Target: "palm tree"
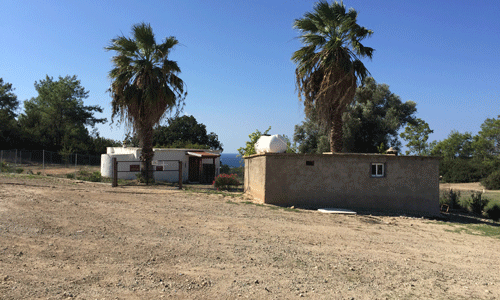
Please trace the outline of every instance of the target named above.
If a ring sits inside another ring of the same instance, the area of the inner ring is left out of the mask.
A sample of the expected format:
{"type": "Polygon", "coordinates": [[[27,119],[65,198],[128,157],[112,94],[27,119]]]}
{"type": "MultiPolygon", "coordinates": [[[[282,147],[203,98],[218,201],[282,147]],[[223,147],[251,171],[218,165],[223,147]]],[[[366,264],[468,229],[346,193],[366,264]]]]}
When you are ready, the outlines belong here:
{"type": "Polygon", "coordinates": [[[342,142],[342,115],[346,108],[354,99],[358,78],[361,82],[369,73],[359,58],[364,57],[372,58],[373,49],[362,45],[360,41],[371,35],[373,31],[360,26],[356,23],[357,13],[352,7],[348,12],[342,2],[335,2],[331,4],[323,0],[315,4],[313,12],[308,12],[300,19],[296,19],[293,26],[300,31],[300,39],[304,46],[293,54],[292,59],[296,64],[296,83],[299,95],[299,99],[304,101],[306,115],[316,115],[319,123],[322,127],[330,130],[330,147],[332,152],[341,152],[343,147],[342,142]]]}
{"type": "Polygon", "coordinates": [[[168,113],[181,111],[183,106],[186,94],[184,90],[184,83],[178,76],[180,69],[175,61],[168,60],[168,56],[171,50],[178,42],[175,37],[166,38],[163,43],[157,44],[150,24],[140,23],[132,27],[132,39],[121,35],[111,40],[111,44],[104,48],[108,51],[113,50],[117,54],[111,59],[115,67],[108,73],[112,81],[110,90],[112,97],[112,119],[118,115],[120,119],[133,128],[134,132],[138,135],[140,147],[142,148],[141,161],[142,166],[141,174],[148,185],[153,176],[152,159],[154,155],[152,146],[153,132],[153,127],[168,113]]]}

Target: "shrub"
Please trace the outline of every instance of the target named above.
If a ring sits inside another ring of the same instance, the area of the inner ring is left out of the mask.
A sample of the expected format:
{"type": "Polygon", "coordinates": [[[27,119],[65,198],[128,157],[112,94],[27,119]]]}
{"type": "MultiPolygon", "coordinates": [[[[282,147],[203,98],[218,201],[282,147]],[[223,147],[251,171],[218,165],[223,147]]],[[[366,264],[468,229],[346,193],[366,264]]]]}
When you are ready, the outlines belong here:
{"type": "Polygon", "coordinates": [[[231,175],[225,174],[220,174],[220,175],[216,177],[213,183],[213,186],[218,190],[229,190],[233,186],[237,186],[241,185],[241,184],[236,177],[238,175],[234,174],[229,174],[231,175]]]}
{"type": "Polygon", "coordinates": [[[452,189],[448,189],[450,190],[445,190],[441,192],[440,199],[440,205],[444,204],[449,206],[450,208],[455,209],[460,208],[459,197],[460,199],[460,191],[455,191],[452,189]]]}
{"type": "Polygon", "coordinates": [[[86,181],[97,182],[101,182],[102,178],[101,173],[98,171],[92,173],[86,172],[85,171],[86,176],[79,176],[78,179],[86,181]]]}
{"type": "Polygon", "coordinates": [[[490,174],[489,176],[482,180],[482,182],[481,182],[484,187],[491,190],[500,190],[500,170],[499,170],[490,174]]]}
{"type": "Polygon", "coordinates": [[[75,177],[73,173],[69,173],[71,174],[67,174],[66,177],[69,179],[74,179],[74,177],[75,177]]]}
{"type": "Polygon", "coordinates": [[[23,172],[24,170],[22,168],[18,168],[14,171],[18,174],[19,174],[23,172]]]}
{"type": "Polygon", "coordinates": [[[469,201],[468,202],[469,206],[468,209],[474,213],[477,214],[481,214],[483,211],[485,206],[488,204],[489,200],[485,198],[482,198],[482,192],[477,191],[473,191],[470,196],[471,197],[469,201]]]}
{"type": "Polygon", "coordinates": [[[498,221],[500,220],[500,203],[496,202],[490,202],[485,208],[484,210],[488,218],[498,221]]]}
{"type": "Polygon", "coordinates": [[[78,173],[80,176],[88,176],[92,174],[88,171],[83,169],[80,169],[78,173]]]}
{"type": "Polygon", "coordinates": [[[95,182],[100,182],[102,178],[101,173],[98,171],[95,172],[94,171],[90,177],[90,181],[95,182]]]}

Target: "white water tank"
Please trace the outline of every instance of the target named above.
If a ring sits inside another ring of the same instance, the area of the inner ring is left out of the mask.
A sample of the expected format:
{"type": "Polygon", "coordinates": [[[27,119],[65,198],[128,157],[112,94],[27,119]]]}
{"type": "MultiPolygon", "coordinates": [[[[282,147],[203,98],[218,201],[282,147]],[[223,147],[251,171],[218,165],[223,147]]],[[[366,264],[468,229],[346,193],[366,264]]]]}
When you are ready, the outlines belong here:
{"type": "Polygon", "coordinates": [[[255,149],[257,154],[262,153],[282,153],[286,152],[287,148],[287,144],[285,140],[281,135],[276,135],[268,136],[262,135],[256,143],[255,145],[255,149]]]}

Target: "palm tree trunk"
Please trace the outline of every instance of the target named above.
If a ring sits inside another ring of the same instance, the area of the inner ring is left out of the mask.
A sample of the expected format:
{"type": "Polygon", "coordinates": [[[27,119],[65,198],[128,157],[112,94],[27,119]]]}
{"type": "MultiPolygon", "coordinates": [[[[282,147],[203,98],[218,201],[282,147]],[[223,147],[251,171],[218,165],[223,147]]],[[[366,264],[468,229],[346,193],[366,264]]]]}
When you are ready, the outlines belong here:
{"type": "Polygon", "coordinates": [[[152,165],[152,161],[154,154],[152,145],[153,139],[153,130],[152,126],[147,126],[142,127],[139,134],[140,142],[140,147],[142,148],[141,161],[142,168],[141,169],[141,175],[144,179],[147,185],[154,182],[154,178],[152,165]]]}
{"type": "Polygon", "coordinates": [[[339,112],[335,112],[331,126],[330,133],[330,148],[331,152],[336,153],[341,153],[343,149],[343,123],[342,118],[343,112],[341,111],[337,111],[339,112]]]}

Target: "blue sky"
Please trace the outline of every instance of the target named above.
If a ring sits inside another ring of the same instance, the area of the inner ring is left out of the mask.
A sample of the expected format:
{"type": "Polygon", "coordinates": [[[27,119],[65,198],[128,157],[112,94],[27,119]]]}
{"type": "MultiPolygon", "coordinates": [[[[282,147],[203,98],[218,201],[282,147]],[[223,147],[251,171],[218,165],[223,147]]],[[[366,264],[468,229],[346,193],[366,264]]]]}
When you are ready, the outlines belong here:
{"type": "MultiPolygon", "coordinates": [[[[300,46],[296,32],[292,27],[293,21],[312,9],[315,1],[299,0],[236,1],[232,0],[208,1],[173,0],[167,1],[5,1],[2,5],[2,17],[0,21],[0,76],[7,82],[12,83],[19,100],[23,101],[37,96],[33,83],[49,76],[77,75],[82,84],[90,93],[85,105],[99,105],[105,109],[99,117],[108,117],[108,123],[98,126],[100,135],[120,141],[125,137],[125,128],[109,122],[111,116],[108,72],[113,67],[110,60],[114,53],[103,50],[112,38],[122,34],[129,36],[133,24],[146,21],[152,25],[158,42],[168,36],[175,36],[181,44],[172,53],[170,58],[177,61],[182,71],[180,75],[187,85],[188,93],[184,112],[207,126],[207,132],[215,132],[224,146],[224,153],[233,153],[248,140],[248,135],[258,129],[262,131],[272,126],[271,133],[293,136],[294,126],[304,120],[303,106],[297,99],[294,75],[295,66],[289,58],[300,46]]],[[[399,1],[395,0],[347,1],[343,3],[358,10],[358,24],[373,30],[375,34],[363,43],[376,49],[371,61],[365,61],[366,66],[378,83],[385,83],[404,101],[411,100],[417,102],[417,117],[424,119],[434,131],[429,140],[443,140],[453,130],[476,133],[486,118],[496,118],[500,113],[500,4],[497,0],[475,1],[399,1]]]]}

